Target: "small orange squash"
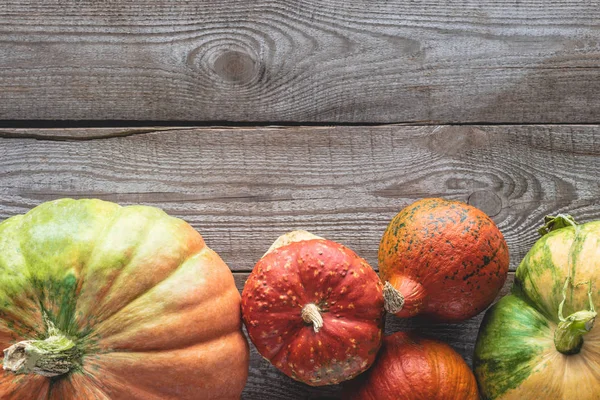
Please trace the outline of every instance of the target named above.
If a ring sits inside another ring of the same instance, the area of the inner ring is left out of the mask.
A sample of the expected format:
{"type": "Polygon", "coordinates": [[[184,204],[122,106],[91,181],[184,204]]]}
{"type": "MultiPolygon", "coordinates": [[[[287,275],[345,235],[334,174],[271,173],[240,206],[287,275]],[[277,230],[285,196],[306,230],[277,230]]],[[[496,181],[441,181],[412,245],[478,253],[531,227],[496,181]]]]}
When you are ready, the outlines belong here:
{"type": "Polygon", "coordinates": [[[401,295],[396,303],[386,302],[397,306],[387,310],[401,318],[424,315],[435,321],[456,322],[473,317],[490,305],[500,291],[507,277],[509,262],[508,248],[502,234],[492,220],[480,210],[462,202],[435,198],[421,199],[406,207],[392,219],[381,240],[378,257],[381,278],[386,284],[386,300],[395,297],[387,294],[401,295]]]}
{"type": "Polygon", "coordinates": [[[399,332],[384,338],[383,344],[374,365],[365,373],[349,383],[345,389],[344,399],[358,400],[479,400],[477,385],[474,375],[460,355],[445,343],[435,340],[423,338],[413,333],[399,332]]]}

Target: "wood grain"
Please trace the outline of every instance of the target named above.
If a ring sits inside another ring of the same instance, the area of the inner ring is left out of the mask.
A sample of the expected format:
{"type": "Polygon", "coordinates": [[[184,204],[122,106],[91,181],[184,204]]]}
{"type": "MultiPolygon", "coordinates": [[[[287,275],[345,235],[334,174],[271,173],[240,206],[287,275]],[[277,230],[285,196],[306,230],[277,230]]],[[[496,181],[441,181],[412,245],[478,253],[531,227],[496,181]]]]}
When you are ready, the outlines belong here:
{"type": "MultiPolygon", "coordinates": [[[[341,385],[316,388],[297,382],[280,372],[259,354],[254,346],[250,344],[251,350],[250,371],[248,381],[242,397],[245,400],[282,400],[309,399],[313,400],[320,399],[341,399],[341,385]]],[[[443,341],[451,345],[466,361],[471,367],[472,357],[478,332],[484,313],[458,324],[433,324],[423,318],[401,319],[388,314],[386,320],[386,335],[399,331],[416,330],[423,335],[443,341]]],[[[498,297],[502,297],[508,293],[514,280],[514,274],[510,273],[506,283],[498,297]]],[[[236,284],[241,292],[248,273],[235,273],[236,284]]]]}
{"type": "Polygon", "coordinates": [[[278,236],[290,230],[303,229],[347,245],[376,266],[379,240],[389,221],[400,209],[419,198],[437,196],[466,201],[490,214],[504,233],[510,249],[512,270],[538,237],[537,228],[546,214],[568,212],[582,222],[600,218],[600,126],[449,126],[427,127],[379,126],[375,127],[331,127],[236,129],[192,129],[137,134],[82,141],[65,139],[60,131],[38,132],[36,138],[0,138],[0,219],[23,213],[41,202],[63,197],[95,197],[126,204],[141,203],[161,207],[171,214],[184,218],[203,234],[208,244],[218,252],[234,271],[249,271],[278,236]]]}
{"type": "Polygon", "coordinates": [[[235,0],[201,1],[151,0],[109,1],[81,0],[3,0],[0,5],[0,120],[48,120],[239,121],[388,122],[443,123],[453,122],[566,123],[600,122],[600,10],[597,1],[474,0],[443,2],[397,0],[366,2],[362,0],[244,1],[235,0]]]}

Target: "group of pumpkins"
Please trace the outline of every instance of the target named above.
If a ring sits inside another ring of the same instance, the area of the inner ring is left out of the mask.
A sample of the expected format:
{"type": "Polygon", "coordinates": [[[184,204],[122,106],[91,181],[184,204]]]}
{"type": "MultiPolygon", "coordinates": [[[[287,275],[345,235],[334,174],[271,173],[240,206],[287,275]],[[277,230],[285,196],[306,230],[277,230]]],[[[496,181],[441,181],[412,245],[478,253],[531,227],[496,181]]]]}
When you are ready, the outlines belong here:
{"type": "Polygon", "coordinates": [[[383,338],[384,312],[403,318],[420,315],[437,322],[458,322],[479,314],[494,301],[505,281],[509,264],[508,250],[502,234],[486,214],[464,203],[439,199],[422,199],[405,208],[391,221],[381,240],[378,256],[380,277],[363,258],[344,246],[300,230],[280,237],[254,267],[240,297],[229,268],[192,227],[156,208],[141,206],[122,207],[106,201],[63,199],[47,203],[0,223],[0,347],[4,349],[3,372],[0,376],[0,400],[136,400],[239,399],[248,377],[249,348],[241,328],[243,321],[258,352],[289,377],[314,386],[345,383],[344,398],[358,400],[414,399],[436,400],[505,399],[567,399],[590,400],[600,398],[600,329],[592,330],[600,287],[600,221],[579,225],[566,215],[547,219],[540,238],[518,267],[512,292],[487,310],[474,351],[474,375],[459,354],[442,342],[402,331],[383,338]]]}

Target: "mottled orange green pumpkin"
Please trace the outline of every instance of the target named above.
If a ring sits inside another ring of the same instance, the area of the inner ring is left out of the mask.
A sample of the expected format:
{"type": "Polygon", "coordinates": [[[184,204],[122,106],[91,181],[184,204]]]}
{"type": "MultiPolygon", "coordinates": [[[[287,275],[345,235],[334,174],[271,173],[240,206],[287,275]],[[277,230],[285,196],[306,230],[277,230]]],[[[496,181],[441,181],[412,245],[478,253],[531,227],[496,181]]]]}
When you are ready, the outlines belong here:
{"type": "Polygon", "coordinates": [[[468,366],[458,353],[445,343],[435,340],[420,337],[414,333],[398,332],[384,338],[383,345],[375,363],[368,371],[347,385],[343,398],[350,400],[396,400],[400,399],[421,400],[479,400],[475,377],[468,366]]]}
{"type": "Polygon", "coordinates": [[[200,234],[184,221],[169,216],[159,209],[142,206],[123,207],[106,201],[62,199],[40,205],[26,214],[9,218],[0,224],[0,348],[5,349],[4,368],[0,376],[0,397],[4,400],[132,400],[239,399],[247,378],[249,355],[248,346],[241,330],[240,297],[229,269],[217,254],[206,246],[200,234]],[[45,356],[20,365],[19,346],[45,356]]]}
{"type": "Polygon", "coordinates": [[[398,317],[410,317],[421,314],[438,321],[455,322],[475,316],[489,306],[498,294],[506,279],[509,265],[509,255],[507,245],[502,234],[492,220],[480,210],[464,203],[436,198],[421,199],[406,207],[392,219],[381,240],[378,255],[380,276],[384,282],[388,282],[402,295],[403,305],[400,311],[393,311],[398,317]]]}
{"type": "Polygon", "coordinates": [[[334,384],[350,379],[367,369],[373,362],[381,344],[383,319],[383,287],[377,275],[364,259],[342,245],[301,231],[282,236],[255,266],[246,283],[242,296],[242,313],[249,335],[257,350],[275,366],[290,377],[314,386],[334,384]]]}

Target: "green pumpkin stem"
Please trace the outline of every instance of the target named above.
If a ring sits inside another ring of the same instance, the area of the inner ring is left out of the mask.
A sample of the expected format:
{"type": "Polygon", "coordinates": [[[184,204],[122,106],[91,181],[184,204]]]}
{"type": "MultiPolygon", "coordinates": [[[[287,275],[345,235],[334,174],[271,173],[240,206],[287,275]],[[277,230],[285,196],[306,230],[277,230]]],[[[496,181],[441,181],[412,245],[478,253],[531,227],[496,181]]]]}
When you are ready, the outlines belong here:
{"type": "Polygon", "coordinates": [[[587,334],[593,327],[597,313],[594,306],[592,298],[592,283],[590,280],[588,294],[590,309],[576,312],[564,319],[563,312],[563,308],[566,301],[566,293],[571,280],[567,277],[563,290],[563,299],[559,306],[559,323],[555,332],[554,341],[556,349],[560,352],[567,355],[575,354],[579,353],[584,342],[583,335],[587,334]]]}
{"type": "Polygon", "coordinates": [[[573,217],[569,215],[565,214],[559,214],[555,216],[546,216],[544,219],[544,225],[538,229],[538,233],[543,236],[555,230],[571,226],[575,227],[577,224],[573,217]]]}
{"type": "Polygon", "coordinates": [[[44,340],[27,340],[19,342],[4,350],[3,369],[18,374],[26,374],[33,373],[48,377],[53,377],[65,374],[69,372],[79,364],[80,355],[75,342],[64,335],[58,330],[50,320],[46,318],[48,337],[44,340]]]}

